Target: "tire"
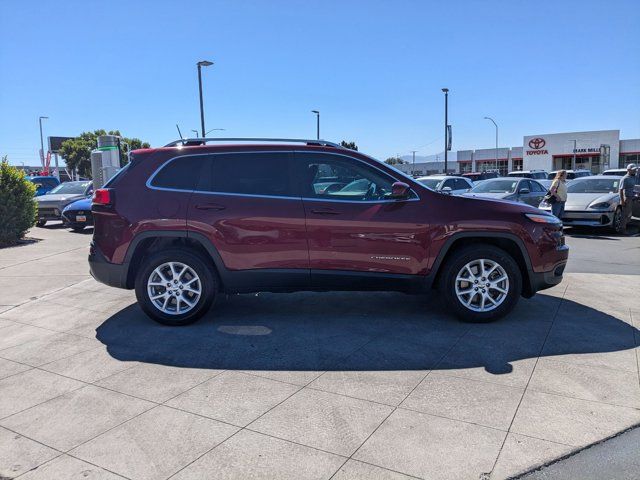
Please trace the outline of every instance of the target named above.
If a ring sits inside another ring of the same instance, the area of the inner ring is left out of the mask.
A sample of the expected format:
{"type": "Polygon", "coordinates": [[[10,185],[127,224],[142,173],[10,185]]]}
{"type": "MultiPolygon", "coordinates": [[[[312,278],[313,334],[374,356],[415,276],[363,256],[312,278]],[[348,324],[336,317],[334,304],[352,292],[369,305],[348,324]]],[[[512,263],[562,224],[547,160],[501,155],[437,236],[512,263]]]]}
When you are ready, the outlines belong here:
{"type": "Polygon", "coordinates": [[[506,315],[514,308],[518,301],[522,290],[522,274],[515,260],[505,251],[492,245],[480,244],[456,250],[443,267],[440,286],[442,290],[441,297],[449,309],[462,321],[473,323],[482,323],[494,321],[506,315]],[[489,277],[480,276],[479,271],[482,261],[489,272],[495,264],[495,269],[491,272],[489,277]],[[481,282],[488,282],[492,285],[484,290],[481,282]],[[458,278],[469,278],[468,282],[456,280],[458,278]],[[489,296],[493,303],[498,305],[493,305],[488,300],[489,296]],[[479,276],[476,284],[475,275],[479,276]],[[468,306],[462,302],[470,302],[468,306]],[[507,293],[503,293],[497,289],[503,290],[507,293]],[[469,271],[464,267],[470,266],[469,271]],[[506,280],[499,280],[506,276],[506,280]],[[483,296],[485,297],[483,310],[483,296]]]}
{"type": "Polygon", "coordinates": [[[44,227],[46,225],[47,221],[45,220],[39,220],[36,222],[36,226],[39,227],[44,227]]]}
{"type": "Polygon", "coordinates": [[[181,326],[191,324],[207,313],[211,306],[217,292],[219,283],[211,265],[199,254],[189,249],[169,249],[152,254],[143,260],[136,276],[135,289],[137,300],[143,311],[151,318],[161,324],[173,326],[181,326]],[[180,270],[184,271],[177,284],[173,281],[180,270]],[[198,290],[198,286],[200,292],[197,297],[190,289],[198,290]],[[161,296],[152,301],[151,294],[155,294],[161,296]],[[194,305],[190,307],[187,302],[190,300],[194,305]],[[166,282],[172,286],[167,288],[166,282]],[[161,303],[166,307],[163,311],[161,303]],[[181,270],[186,265],[187,270],[181,270]],[[185,288],[178,289],[179,285],[185,288]],[[173,269],[177,274],[172,274],[173,269]]]}
{"type": "Polygon", "coordinates": [[[615,233],[621,234],[625,232],[622,229],[622,219],[623,214],[622,209],[621,207],[617,207],[615,211],[611,227],[615,233]]]}
{"type": "Polygon", "coordinates": [[[84,225],[81,225],[77,226],[73,226],[71,227],[74,232],[82,232],[85,228],[85,226],[84,225]]]}

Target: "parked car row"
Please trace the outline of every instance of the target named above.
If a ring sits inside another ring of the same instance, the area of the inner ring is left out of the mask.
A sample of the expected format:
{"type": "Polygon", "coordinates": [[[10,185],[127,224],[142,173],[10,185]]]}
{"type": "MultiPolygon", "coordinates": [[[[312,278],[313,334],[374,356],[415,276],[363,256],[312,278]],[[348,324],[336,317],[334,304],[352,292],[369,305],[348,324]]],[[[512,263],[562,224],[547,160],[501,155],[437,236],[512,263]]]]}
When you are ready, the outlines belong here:
{"type": "Polygon", "coordinates": [[[79,231],[88,226],[93,224],[91,209],[91,197],[93,193],[92,181],[72,181],[61,183],[45,193],[34,197],[38,207],[38,219],[36,225],[39,227],[45,226],[48,221],[61,220],[75,231],[79,231]]]}

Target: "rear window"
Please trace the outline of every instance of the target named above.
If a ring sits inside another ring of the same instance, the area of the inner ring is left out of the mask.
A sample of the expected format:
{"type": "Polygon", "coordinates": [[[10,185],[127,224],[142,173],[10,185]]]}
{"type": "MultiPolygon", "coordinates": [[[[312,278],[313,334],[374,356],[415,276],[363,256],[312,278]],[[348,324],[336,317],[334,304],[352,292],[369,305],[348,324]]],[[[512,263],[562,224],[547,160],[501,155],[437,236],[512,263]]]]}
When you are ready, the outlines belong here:
{"type": "Polygon", "coordinates": [[[258,152],[254,153],[222,154],[210,156],[202,179],[197,186],[197,190],[213,192],[249,195],[278,196],[296,196],[290,181],[289,168],[289,154],[285,152],[258,152]]]}
{"type": "Polygon", "coordinates": [[[157,188],[163,188],[175,190],[183,190],[190,191],[194,190],[200,175],[205,156],[199,155],[194,156],[179,157],[170,161],[159,170],[151,180],[150,185],[157,188]]]}

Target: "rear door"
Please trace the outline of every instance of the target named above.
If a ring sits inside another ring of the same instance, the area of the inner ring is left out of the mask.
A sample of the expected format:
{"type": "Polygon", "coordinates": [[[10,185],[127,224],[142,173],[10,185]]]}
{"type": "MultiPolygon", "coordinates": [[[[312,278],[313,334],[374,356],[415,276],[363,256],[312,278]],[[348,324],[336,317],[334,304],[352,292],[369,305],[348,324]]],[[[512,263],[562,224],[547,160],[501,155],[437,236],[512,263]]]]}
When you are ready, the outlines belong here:
{"type": "Polygon", "coordinates": [[[308,235],[311,276],[314,285],[321,285],[327,274],[333,272],[356,272],[406,274],[417,274],[427,270],[428,236],[428,219],[417,194],[412,191],[409,199],[393,200],[388,197],[392,185],[397,179],[363,161],[348,156],[323,152],[296,152],[294,172],[295,183],[301,188],[308,235]],[[328,191],[321,186],[330,181],[342,187],[328,191]]]}
{"type": "Polygon", "coordinates": [[[190,201],[187,222],[189,230],[204,234],[217,249],[226,268],[233,271],[240,271],[256,269],[295,269],[308,281],[309,262],[303,206],[300,196],[296,194],[292,185],[290,173],[291,151],[245,152],[214,154],[207,155],[203,172],[190,201]]]}

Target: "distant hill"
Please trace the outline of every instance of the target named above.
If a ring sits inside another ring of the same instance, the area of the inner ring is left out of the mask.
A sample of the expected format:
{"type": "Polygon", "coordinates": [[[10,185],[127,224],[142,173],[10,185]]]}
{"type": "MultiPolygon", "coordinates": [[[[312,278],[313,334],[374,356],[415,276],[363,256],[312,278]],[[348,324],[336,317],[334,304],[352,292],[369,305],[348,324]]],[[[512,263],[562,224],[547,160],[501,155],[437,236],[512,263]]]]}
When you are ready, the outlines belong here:
{"type": "MultiPolygon", "coordinates": [[[[440,161],[440,162],[444,161],[444,152],[441,152],[437,154],[423,156],[417,155],[415,157],[415,162],[418,163],[433,162],[440,161]]],[[[457,151],[448,151],[448,161],[457,161],[457,151]]],[[[413,161],[413,157],[410,153],[409,155],[401,155],[400,157],[401,159],[410,163],[413,161]]]]}

